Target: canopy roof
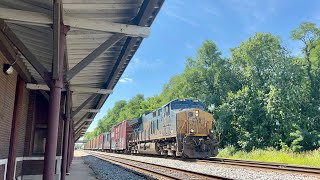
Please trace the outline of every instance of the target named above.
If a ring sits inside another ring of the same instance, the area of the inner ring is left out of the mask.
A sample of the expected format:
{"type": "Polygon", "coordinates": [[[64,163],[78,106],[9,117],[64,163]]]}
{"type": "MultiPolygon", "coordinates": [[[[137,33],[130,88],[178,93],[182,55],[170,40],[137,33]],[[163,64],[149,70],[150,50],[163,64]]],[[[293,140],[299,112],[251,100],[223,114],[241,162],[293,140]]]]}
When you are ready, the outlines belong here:
{"type": "Polygon", "coordinates": [[[59,32],[61,26],[56,19],[62,19],[61,21],[70,28],[66,36],[66,49],[64,70],[65,86],[72,91],[72,111],[71,116],[75,124],[74,128],[78,131],[80,135],[84,133],[103,104],[106,100],[123,73],[144,38],[148,36],[150,32],[150,27],[161,7],[164,0],[65,0],[61,1],[45,0],[0,0],[0,25],[1,29],[0,33],[1,45],[6,46],[8,51],[6,55],[11,57],[11,61],[16,61],[16,65],[20,75],[28,82],[27,87],[31,89],[39,89],[48,98],[48,76],[56,77],[56,60],[58,37],[56,30],[59,32]],[[58,1],[59,7],[55,7],[58,1]]]}

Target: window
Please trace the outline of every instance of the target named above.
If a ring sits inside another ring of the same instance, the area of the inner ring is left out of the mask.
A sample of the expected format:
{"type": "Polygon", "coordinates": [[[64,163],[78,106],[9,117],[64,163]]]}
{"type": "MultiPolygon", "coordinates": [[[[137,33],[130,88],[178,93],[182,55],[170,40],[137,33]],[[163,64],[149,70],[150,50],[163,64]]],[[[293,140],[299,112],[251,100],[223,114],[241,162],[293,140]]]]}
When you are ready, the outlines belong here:
{"type": "Polygon", "coordinates": [[[47,128],[45,127],[36,127],[34,136],[33,153],[41,154],[45,152],[46,138],[47,128]]]}
{"type": "Polygon", "coordinates": [[[165,106],[165,110],[167,115],[171,114],[170,113],[169,104],[165,106]]]}
{"type": "Polygon", "coordinates": [[[159,128],[159,120],[157,118],[157,131],[159,128]]]}
{"type": "Polygon", "coordinates": [[[29,155],[34,154],[38,154],[36,155],[42,154],[45,152],[45,148],[47,135],[47,128],[48,108],[48,103],[47,101],[42,94],[36,93],[36,98],[35,107],[33,112],[35,116],[34,118],[34,122],[33,126],[36,128],[30,130],[31,135],[34,137],[30,139],[31,152],[28,152],[29,155]]]}
{"type": "Polygon", "coordinates": [[[158,112],[158,116],[160,116],[162,111],[162,109],[159,109],[158,112]]]}
{"type": "Polygon", "coordinates": [[[156,111],[153,112],[153,117],[156,117],[156,111]]]}

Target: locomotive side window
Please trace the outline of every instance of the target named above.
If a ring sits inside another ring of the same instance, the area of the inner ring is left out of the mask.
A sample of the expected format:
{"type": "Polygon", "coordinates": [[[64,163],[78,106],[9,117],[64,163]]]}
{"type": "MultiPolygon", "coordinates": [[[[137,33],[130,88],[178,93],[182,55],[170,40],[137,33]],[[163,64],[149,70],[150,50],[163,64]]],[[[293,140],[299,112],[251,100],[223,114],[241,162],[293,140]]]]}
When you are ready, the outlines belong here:
{"type": "Polygon", "coordinates": [[[169,105],[170,104],[166,105],[165,110],[166,114],[169,115],[170,114],[169,105]]]}
{"type": "Polygon", "coordinates": [[[159,109],[158,112],[158,116],[160,116],[162,111],[162,109],[159,109]]]}
{"type": "Polygon", "coordinates": [[[153,133],[153,122],[151,120],[151,126],[150,129],[152,135],[153,133]]]}
{"type": "Polygon", "coordinates": [[[153,112],[153,117],[156,117],[156,111],[153,112]]]}

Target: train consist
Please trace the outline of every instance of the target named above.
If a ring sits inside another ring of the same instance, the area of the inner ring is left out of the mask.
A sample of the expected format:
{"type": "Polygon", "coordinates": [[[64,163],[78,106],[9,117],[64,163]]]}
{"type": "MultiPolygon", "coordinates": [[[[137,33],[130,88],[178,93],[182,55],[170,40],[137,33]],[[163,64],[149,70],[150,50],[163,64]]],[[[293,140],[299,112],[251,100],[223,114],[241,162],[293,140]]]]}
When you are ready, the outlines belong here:
{"type": "Polygon", "coordinates": [[[218,145],[219,141],[216,135],[214,128],[215,122],[212,115],[205,111],[205,106],[201,101],[190,99],[178,99],[172,101],[158,109],[148,114],[145,114],[140,117],[133,120],[125,120],[113,127],[110,133],[104,133],[86,143],[84,148],[90,150],[108,151],[115,152],[122,152],[134,154],[148,154],[174,156],[179,156],[187,158],[204,158],[213,157],[218,154],[218,145]]]}

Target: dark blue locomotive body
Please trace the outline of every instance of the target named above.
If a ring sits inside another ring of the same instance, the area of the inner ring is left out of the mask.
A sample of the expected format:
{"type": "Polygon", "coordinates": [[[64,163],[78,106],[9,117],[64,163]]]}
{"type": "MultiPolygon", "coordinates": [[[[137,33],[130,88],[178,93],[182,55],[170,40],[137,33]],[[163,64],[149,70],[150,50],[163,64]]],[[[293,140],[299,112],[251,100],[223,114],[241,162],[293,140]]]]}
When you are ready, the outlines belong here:
{"type": "Polygon", "coordinates": [[[133,132],[129,139],[129,151],[132,153],[155,154],[175,156],[183,156],[191,158],[203,158],[216,156],[218,152],[218,141],[213,130],[214,122],[213,116],[209,113],[205,111],[205,105],[201,102],[197,100],[187,99],[177,99],[148,114],[146,114],[141,117],[129,122],[129,125],[133,127],[133,132]]]}

